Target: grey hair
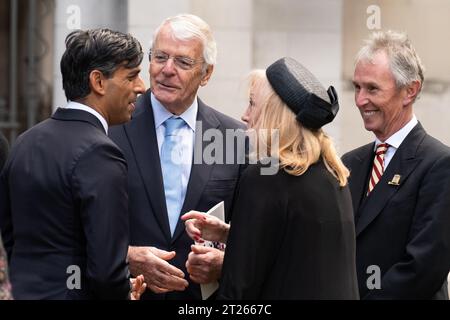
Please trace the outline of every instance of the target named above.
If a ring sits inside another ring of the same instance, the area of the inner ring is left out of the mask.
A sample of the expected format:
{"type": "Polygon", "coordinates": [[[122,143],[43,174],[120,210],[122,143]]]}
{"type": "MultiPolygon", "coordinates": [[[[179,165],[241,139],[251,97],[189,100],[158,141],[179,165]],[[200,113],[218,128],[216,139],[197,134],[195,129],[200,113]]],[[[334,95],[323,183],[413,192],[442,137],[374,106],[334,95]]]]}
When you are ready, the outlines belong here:
{"type": "Polygon", "coordinates": [[[419,81],[421,85],[419,91],[422,89],[424,80],[424,68],[419,57],[416,52],[410,41],[405,33],[397,32],[389,30],[385,32],[382,31],[373,33],[370,39],[366,40],[364,45],[357,54],[356,63],[362,60],[371,60],[375,54],[381,51],[385,52],[389,60],[390,69],[395,80],[397,88],[402,88],[408,85],[414,81],[419,81]]]}
{"type": "Polygon", "coordinates": [[[207,65],[215,65],[217,58],[217,45],[212,33],[210,26],[203,20],[197,16],[190,14],[181,14],[165,19],[155,31],[153,35],[152,46],[155,42],[158,34],[163,26],[169,24],[172,30],[173,37],[180,40],[188,40],[196,38],[201,40],[203,47],[203,57],[207,65]]]}

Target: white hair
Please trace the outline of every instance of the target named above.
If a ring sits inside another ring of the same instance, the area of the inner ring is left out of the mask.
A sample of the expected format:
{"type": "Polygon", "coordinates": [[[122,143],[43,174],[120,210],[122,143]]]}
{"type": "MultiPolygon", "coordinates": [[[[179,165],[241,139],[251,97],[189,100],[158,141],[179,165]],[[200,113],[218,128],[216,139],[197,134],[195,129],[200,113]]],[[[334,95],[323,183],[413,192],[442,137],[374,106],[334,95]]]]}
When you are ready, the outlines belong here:
{"type": "Polygon", "coordinates": [[[153,40],[152,47],[155,42],[157,36],[162,27],[168,24],[171,27],[173,36],[177,39],[182,40],[188,40],[196,38],[201,40],[203,47],[203,57],[207,65],[212,65],[216,64],[217,56],[217,45],[209,25],[203,20],[197,16],[190,14],[181,14],[165,19],[155,31],[153,35],[153,40]]]}
{"type": "Polygon", "coordinates": [[[385,52],[389,60],[389,66],[395,80],[397,88],[402,88],[410,84],[414,81],[419,81],[421,85],[418,94],[423,87],[424,77],[424,67],[422,64],[420,59],[406,34],[389,30],[385,32],[374,32],[371,37],[371,38],[365,41],[365,45],[361,48],[356,58],[356,63],[362,60],[371,61],[378,52],[385,52]]]}

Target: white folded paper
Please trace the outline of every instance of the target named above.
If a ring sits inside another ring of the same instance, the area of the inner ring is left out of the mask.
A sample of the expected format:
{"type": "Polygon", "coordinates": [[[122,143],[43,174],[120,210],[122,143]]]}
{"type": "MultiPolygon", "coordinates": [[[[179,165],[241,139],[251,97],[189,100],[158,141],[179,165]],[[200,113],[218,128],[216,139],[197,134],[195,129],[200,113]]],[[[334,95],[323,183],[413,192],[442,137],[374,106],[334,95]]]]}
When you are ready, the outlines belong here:
{"type": "MultiPolygon", "coordinates": [[[[209,283],[205,284],[201,284],[201,289],[202,299],[205,300],[207,299],[218,289],[219,285],[218,281],[216,281],[209,283]]],[[[224,206],[224,202],[222,201],[216,205],[209,210],[209,211],[205,213],[216,217],[223,221],[225,220],[224,206]]],[[[205,241],[202,243],[197,243],[196,241],[196,245],[200,245],[217,248],[217,247],[214,242],[209,241],[205,241]]]]}

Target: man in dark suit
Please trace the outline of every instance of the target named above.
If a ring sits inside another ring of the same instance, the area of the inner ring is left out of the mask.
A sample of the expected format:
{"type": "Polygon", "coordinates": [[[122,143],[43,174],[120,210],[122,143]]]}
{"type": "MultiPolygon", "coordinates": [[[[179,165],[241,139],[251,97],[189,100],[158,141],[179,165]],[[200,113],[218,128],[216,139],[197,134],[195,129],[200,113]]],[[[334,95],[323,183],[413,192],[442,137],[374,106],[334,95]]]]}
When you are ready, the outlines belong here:
{"type": "Polygon", "coordinates": [[[205,131],[224,137],[227,129],[244,128],[243,124],[210,108],[197,98],[197,92],[200,86],[205,86],[211,77],[216,58],[216,44],[208,25],[198,17],[191,15],[180,15],[166,19],[159,27],[154,36],[150,57],[150,67],[151,89],[139,98],[133,118],[128,124],[114,128],[110,132],[110,136],[124,152],[129,168],[130,249],[128,257],[132,274],[143,273],[149,289],[144,299],[201,299],[198,283],[207,283],[219,279],[224,254],[219,249],[196,246],[190,247],[193,243],[185,232],[184,224],[179,218],[180,214],[191,210],[206,211],[219,202],[224,200],[226,213],[230,210],[236,184],[242,168],[237,161],[227,161],[229,155],[220,148],[216,149],[216,155],[223,154],[217,162],[205,158],[207,142],[212,140],[202,136],[205,131]],[[176,155],[180,158],[176,166],[174,158],[166,154],[176,155]],[[172,133],[172,125],[177,127],[172,133]]]}
{"type": "Polygon", "coordinates": [[[106,29],[85,30],[74,31],[66,37],[66,50],[61,59],[61,69],[65,93],[69,102],[65,108],[59,108],[51,117],[22,134],[13,146],[0,180],[0,226],[10,262],[10,273],[14,297],[18,299],[127,299],[130,293],[129,273],[126,258],[129,238],[127,204],[127,167],[122,152],[107,136],[108,126],[129,121],[138,94],[144,92],[144,85],[139,75],[143,53],[139,42],[132,36],[106,29]]]}
{"type": "Polygon", "coordinates": [[[424,78],[422,63],[405,34],[390,31],[375,33],[358,54],[353,81],[355,89],[355,102],[360,111],[366,129],[373,132],[376,137],[375,143],[367,144],[344,155],[343,160],[351,172],[350,185],[355,213],[357,244],[357,269],[361,299],[448,299],[446,278],[450,267],[450,148],[428,135],[413,113],[413,104],[421,90],[424,78]]]}

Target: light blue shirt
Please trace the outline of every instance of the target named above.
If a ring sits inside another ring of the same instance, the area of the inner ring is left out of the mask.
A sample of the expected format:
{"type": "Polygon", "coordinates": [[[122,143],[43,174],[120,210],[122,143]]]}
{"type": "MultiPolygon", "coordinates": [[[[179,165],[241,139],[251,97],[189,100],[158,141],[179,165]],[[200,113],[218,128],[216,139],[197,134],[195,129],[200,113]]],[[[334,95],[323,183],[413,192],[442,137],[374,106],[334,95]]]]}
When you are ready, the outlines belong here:
{"type": "MultiPolygon", "coordinates": [[[[399,147],[406,137],[417,124],[419,122],[414,114],[413,118],[402,128],[387,139],[385,143],[390,144],[384,157],[384,169],[385,171],[396,152],[399,147]]],[[[374,152],[379,144],[383,142],[376,138],[375,143],[374,152]]]]}
{"type": "MultiPolygon", "coordinates": [[[[182,114],[179,117],[185,121],[187,125],[180,129],[180,132],[182,136],[181,142],[182,146],[181,148],[182,158],[182,175],[181,179],[182,187],[182,191],[181,198],[184,202],[191,170],[193,156],[195,135],[195,130],[198,108],[197,96],[192,105],[182,114]]],[[[164,141],[165,133],[165,128],[164,123],[166,120],[174,115],[170,112],[156,99],[152,92],[151,97],[151,102],[153,109],[158,146],[158,150],[161,157],[161,147],[164,141]]]]}
{"type": "Polygon", "coordinates": [[[106,135],[108,132],[108,124],[106,120],[102,115],[92,108],[86,105],[77,102],[69,101],[67,105],[64,107],[67,109],[71,109],[82,110],[90,113],[96,117],[101,123],[104,128],[106,135]]]}

